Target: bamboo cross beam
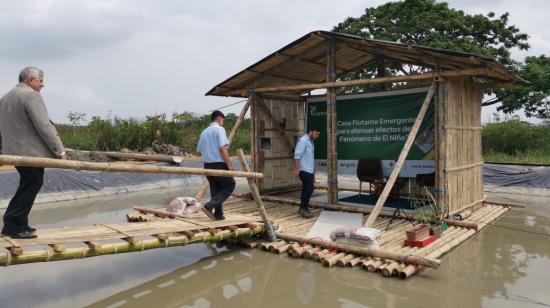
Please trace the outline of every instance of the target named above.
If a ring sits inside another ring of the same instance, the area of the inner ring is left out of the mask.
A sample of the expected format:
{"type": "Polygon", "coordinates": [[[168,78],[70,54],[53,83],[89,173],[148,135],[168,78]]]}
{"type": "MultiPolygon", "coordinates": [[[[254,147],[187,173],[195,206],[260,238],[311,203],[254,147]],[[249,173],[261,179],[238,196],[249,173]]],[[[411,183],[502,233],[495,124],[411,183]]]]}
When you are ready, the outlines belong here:
{"type": "Polygon", "coordinates": [[[422,122],[432,99],[436,88],[436,82],[434,81],[431,86],[425,99],[421,107],[418,115],[408,136],[404,146],[401,152],[389,178],[380,196],[372,210],[365,224],[365,226],[369,227],[373,225],[377,218],[381,209],[386,201],[388,196],[396,181],[403,164],[407,156],[419,130],[422,122]]]}
{"type": "MultiPolygon", "coordinates": [[[[228,137],[228,141],[230,145],[233,141],[241,125],[244,120],[244,118],[252,102],[253,98],[251,95],[247,100],[240,113],[228,137]]],[[[209,187],[209,183],[206,179],[206,181],[204,181],[201,187],[195,196],[195,199],[199,201],[201,200],[208,189],[209,187]]]]}
{"type": "MultiPolygon", "coordinates": [[[[342,204],[333,204],[321,202],[314,201],[310,201],[309,205],[314,208],[347,212],[354,213],[370,214],[373,210],[369,208],[352,206],[342,204]]],[[[294,205],[299,206],[301,202],[300,199],[290,197],[268,196],[265,195],[261,197],[263,201],[281,203],[288,205],[294,205]]],[[[444,219],[445,223],[450,226],[456,226],[468,228],[478,229],[478,224],[471,222],[459,221],[450,219],[444,219]]],[[[390,217],[394,216],[394,211],[384,210],[379,211],[379,216],[383,216],[390,217]]],[[[408,220],[414,220],[418,221],[415,213],[410,213],[406,215],[408,220]]],[[[506,206],[511,206],[508,204],[503,204],[506,206]]]]}
{"type": "MultiPolygon", "coordinates": [[[[274,231],[266,211],[259,192],[258,188],[253,179],[247,179],[253,197],[255,201],[263,221],[270,241],[274,241],[276,239],[276,235],[274,231]]],[[[248,171],[250,170],[242,149],[240,148],[236,150],[238,155],[241,166],[243,170],[248,171]]]]}
{"type": "Polygon", "coordinates": [[[152,209],[134,206],[133,208],[137,211],[141,213],[149,213],[165,218],[163,217],[173,218],[195,225],[205,228],[210,228],[210,226],[194,221],[188,217],[187,216],[169,212],[162,210],[156,209],[152,209]]]}
{"type": "Polygon", "coordinates": [[[126,163],[101,163],[54,159],[48,158],[5,155],[0,155],[0,165],[10,165],[17,166],[38,167],[63,169],[86,170],[95,171],[118,172],[145,173],[156,173],[179,174],[214,176],[231,177],[264,178],[262,173],[235,171],[219,170],[198,168],[182,167],[174,167],[147,165],[138,165],[126,163]]]}
{"type": "Polygon", "coordinates": [[[351,87],[372,84],[381,84],[412,81],[432,80],[438,77],[450,77],[477,76],[485,76],[491,74],[491,70],[486,68],[470,68],[472,69],[450,70],[438,72],[433,71],[419,74],[404,75],[366,79],[343,81],[338,81],[319,83],[314,83],[294,85],[270,87],[266,87],[250,89],[235,90],[226,94],[229,95],[240,95],[245,96],[249,94],[252,90],[257,93],[276,92],[305,91],[320,89],[344,87],[351,87]]]}
{"type": "Polygon", "coordinates": [[[277,121],[269,109],[264,103],[262,99],[256,99],[255,103],[257,107],[259,107],[271,123],[274,128],[284,142],[285,146],[289,149],[290,152],[294,152],[294,147],[293,145],[286,135],[285,131],[277,121]]]}

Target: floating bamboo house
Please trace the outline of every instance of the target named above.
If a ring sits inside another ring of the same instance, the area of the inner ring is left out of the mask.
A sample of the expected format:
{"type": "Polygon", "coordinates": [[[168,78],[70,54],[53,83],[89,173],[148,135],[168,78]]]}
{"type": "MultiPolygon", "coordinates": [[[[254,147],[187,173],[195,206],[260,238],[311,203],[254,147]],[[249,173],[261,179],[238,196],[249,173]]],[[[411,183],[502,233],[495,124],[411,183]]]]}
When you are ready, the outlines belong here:
{"type": "MultiPolygon", "coordinates": [[[[469,209],[476,209],[482,206],[484,201],[482,176],[481,121],[481,111],[483,94],[486,89],[511,87],[525,82],[492,58],[463,52],[374,40],[332,32],[316,31],[307,34],[238,73],[211,89],[206,95],[246,97],[251,101],[251,149],[254,171],[263,173],[265,178],[257,180],[260,190],[265,192],[280,190],[286,186],[299,185],[299,181],[293,175],[293,142],[305,132],[306,106],[310,91],[326,88],[326,128],[327,144],[328,202],[334,204],[338,202],[337,133],[337,91],[359,86],[377,85],[386,92],[397,89],[431,86],[421,107],[427,107],[433,100],[435,124],[435,193],[438,206],[448,208],[451,215],[469,209]],[[385,64],[391,62],[403,63],[426,69],[425,73],[394,76],[385,76],[385,64]],[[353,80],[336,80],[373,64],[378,68],[377,78],[353,80]]],[[[418,130],[412,130],[391,176],[385,192],[391,190],[391,181],[397,177],[418,130]]],[[[425,114],[425,108],[421,108],[416,121],[419,125],[425,114]]],[[[385,201],[383,196],[377,207],[377,211],[385,201]]]]}
{"type": "MultiPolygon", "coordinates": [[[[204,242],[229,241],[301,258],[308,258],[321,262],[326,266],[355,266],[387,276],[410,277],[423,267],[437,268],[443,255],[495,221],[513,206],[486,201],[483,192],[480,112],[484,89],[508,87],[524,82],[492,58],[460,52],[374,40],[324,31],[315,31],[304,36],[238,73],[210,90],[207,95],[244,97],[248,98],[228,138],[231,142],[249,109],[251,113],[251,147],[252,167],[248,166],[242,151],[238,151],[242,171],[226,171],[173,167],[65,161],[0,155],[0,164],[124,172],[157,172],[244,177],[248,181],[250,193],[227,202],[225,208],[228,219],[222,222],[210,221],[200,213],[188,216],[170,214],[161,209],[138,209],[128,214],[129,223],[123,224],[41,230],[38,239],[14,240],[7,237],[0,238],[0,247],[9,250],[0,256],[0,264],[7,265],[79,258],[204,242]],[[380,195],[373,207],[360,207],[341,203],[338,194],[343,188],[338,186],[338,106],[346,104],[346,89],[374,85],[380,90],[374,96],[391,95],[397,91],[422,89],[422,95],[380,195]],[[414,228],[410,221],[418,217],[397,218],[389,225],[395,210],[383,208],[403,169],[425,119],[431,114],[433,108],[433,170],[436,183],[431,190],[435,196],[436,204],[446,216],[448,230],[431,244],[423,248],[404,246],[405,232],[414,228]],[[311,202],[314,218],[302,219],[297,213],[298,198],[292,198],[300,184],[293,174],[293,156],[295,141],[305,133],[309,102],[317,98],[310,91],[327,89],[323,98],[326,103],[325,120],[327,181],[326,192],[318,190],[315,194],[326,197],[326,202],[311,202]],[[364,225],[384,230],[379,240],[380,249],[319,240],[306,235],[322,211],[338,211],[362,214],[364,225]],[[385,76],[385,67],[388,62],[406,63],[425,70],[422,74],[385,76]],[[373,65],[378,68],[377,78],[346,80],[346,75],[373,65]],[[452,220],[453,214],[467,212],[471,215],[463,221],[452,220]],[[42,250],[27,249],[42,245],[48,246],[42,250]],[[81,244],[77,247],[65,248],[65,244],[81,244]]],[[[196,195],[197,200],[203,198],[209,188],[206,180],[196,195]]]]}
{"type": "MultiPolygon", "coordinates": [[[[388,197],[404,168],[408,156],[430,109],[433,108],[433,168],[435,184],[431,190],[439,209],[449,217],[459,213],[473,213],[469,221],[485,226],[505,212],[507,208],[489,204],[485,199],[483,189],[481,134],[481,110],[484,91],[488,89],[511,87],[526,83],[492,58],[468,53],[368,39],[344,34],[322,31],[314,31],[285,46],[212,88],[206,95],[241,97],[249,98],[243,112],[251,105],[251,153],[254,171],[265,175],[255,181],[263,193],[281,193],[300,186],[299,180],[293,176],[293,154],[295,141],[305,133],[309,115],[316,110],[309,108],[309,103],[320,98],[326,106],[325,121],[326,149],[326,165],[327,177],[325,210],[357,211],[353,208],[339,203],[338,191],[339,155],[346,157],[339,149],[340,121],[337,110],[346,104],[348,99],[357,97],[357,93],[347,94],[351,88],[370,87],[371,96],[391,95],[404,90],[411,92],[422,88],[426,93],[408,130],[401,149],[395,158],[383,189],[374,206],[365,210],[365,226],[382,226],[379,215],[392,216],[393,210],[383,209],[388,197]],[[386,76],[386,67],[393,63],[406,64],[422,73],[386,76]],[[375,78],[348,80],[351,74],[360,72],[367,67],[374,67],[378,70],[375,78]],[[326,89],[326,94],[314,96],[311,91],[326,89]]],[[[479,226],[473,227],[455,225],[450,232],[427,250],[416,251],[403,246],[402,242],[407,223],[401,222],[404,229],[392,227],[382,237],[382,242],[392,242],[389,246],[382,246],[382,251],[397,253],[401,259],[412,254],[437,258],[476,232],[479,226]],[[442,245],[450,249],[438,249],[442,245]]],[[[303,233],[299,237],[278,235],[286,240],[290,251],[295,251],[294,242],[308,242],[303,233]]],[[[374,255],[363,251],[372,257],[363,265],[381,264],[393,258],[374,255]]],[[[390,261],[393,271],[414,261],[402,263],[390,261]]],[[[336,254],[327,264],[336,263],[344,255],[336,254]]],[[[323,249],[323,244],[309,245],[315,250],[323,249]]],[[[400,275],[408,277],[412,272],[410,267],[400,275]]],[[[352,249],[341,247],[340,252],[352,253],[352,249]]],[[[347,108],[357,112],[362,109],[347,108]]],[[[364,149],[354,148],[359,152],[364,149]]]]}

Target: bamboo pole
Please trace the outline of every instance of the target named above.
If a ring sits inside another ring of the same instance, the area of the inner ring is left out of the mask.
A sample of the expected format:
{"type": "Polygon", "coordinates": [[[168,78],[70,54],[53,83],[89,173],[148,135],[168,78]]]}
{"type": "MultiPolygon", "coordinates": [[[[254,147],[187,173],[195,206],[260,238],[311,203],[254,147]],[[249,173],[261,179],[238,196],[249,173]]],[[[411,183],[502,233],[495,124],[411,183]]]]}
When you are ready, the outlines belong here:
{"type": "Polygon", "coordinates": [[[153,209],[138,207],[133,207],[134,209],[135,210],[141,213],[147,213],[156,215],[162,217],[173,218],[192,224],[206,228],[210,228],[211,226],[199,223],[190,219],[188,216],[176,214],[177,213],[172,213],[165,211],[157,209],[153,209]]]}
{"type": "Polygon", "coordinates": [[[526,208],[526,205],[524,204],[515,203],[503,202],[490,201],[486,200],[485,203],[486,204],[503,206],[515,208],[526,208]]]}
{"type": "MultiPolygon", "coordinates": [[[[451,77],[474,76],[482,76],[487,74],[491,71],[486,68],[471,68],[473,69],[454,70],[450,70],[438,72],[433,71],[419,74],[414,74],[377,78],[356,80],[344,81],[338,81],[319,83],[313,83],[297,85],[282,86],[268,87],[254,88],[253,91],[257,93],[276,92],[299,91],[304,91],[329,88],[350,87],[374,84],[379,84],[424,80],[432,80],[438,77],[451,77]]],[[[237,95],[248,96],[252,89],[244,89],[242,90],[236,90],[228,92],[228,95],[237,95]]]]}
{"type": "Polygon", "coordinates": [[[73,150],[67,149],[67,152],[74,153],[92,154],[96,154],[105,155],[109,157],[121,159],[131,159],[145,161],[156,161],[176,163],[180,163],[186,159],[181,156],[176,156],[156,154],[132,153],[121,152],[105,151],[89,151],[73,150]]]}
{"type": "MultiPolygon", "coordinates": [[[[372,209],[359,207],[350,206],[339,204],[330,204],[322,202],[310,201],[309,204],[311,207],[329,210],[344,211],[344,212],[368,214],[372,212],[372,209]]],[[[295,198],[286,197],[270,196],[262,196],[261,198],[265,201],[282,203],[292,205],[300,205],[300,200],[295,198]]],[[[460,221],[449,219],[444,219],[444,222],[450,226],[458,226],[477,229],[477,224],[474,222],[470,222],[460,221]]],[[[379,216],[393,217],[394,211],[384,210],[379,211],[379,216]]],[[[407,215],[411,220],[415,220],[416,216],[412,213],[407,215]]]]}
{"type": "Polygon", "coordinates": [[[263,178],[263,174],[254,172],[232,171],[208,169],[184,167],[173,167],[145,165],[100,163],[65,160],[36,157],[30,157],[6,155],[0,155],[0,164],[8,165],[34,167],[56,168],[63,169],[86,170],[96,171],[119,172],[146,173],[158,173],[179,174],[202,175],[211,176],[234,177],[259,178],[263,178]]]}
{"type": "MultiPolygon", "coordinates": [[[[310,201],[309,204],[311,207],[332,210],[352,212],[359,213],[370,213],[372,209],[365,208],[361,208],[340,204],[330,204],[322,202],[310,201]]],[[[293,205],[300,205],[300,200],[295,198],[274,196],[262,196],[262,200],[266,201],[282,203],[293,205]]],[[[383,215],[392,217],[393,211],[382,211],[383,215]]]]}
{"type": "Polygon", "coordinates": [[[446,104],[445,89],[446,83],[440,81],[437,85],[437,95],[434,107],[435,117],[435,134],[436,144],[435,148],[436,152],[435,188],[435,193],[436,203],[439,208],[444,210],[448,208],[448,178],[445,170],[447,162],[446,148],[445,146],[447,141],[445,128],[446,124],[446,104]]]}
{"type": "Polygon", "coordinates": [[[310,249],[313,248],[311,245],[307,245],[303,246],[304,245],[296,244],[299,246],[292,248],[294,249],[289,250],[288,254],[292,257],[297,258],[301,257],[304,253],[305,251],[310,249]]]}
{"type": "Polygon", "coordinates": [[[434,81],[421,107],[418,115],[408,136],[404,146],[388,180],[382,192],[364,226],[370,227],[375,222],[395,182],[396,181],[402,166],[407,156],[426,113],[435,91],[436,86],[436,82],[434,81]]]}
{"type": "MultiPolygon", "coordinates": [[[[332,87],[327,89],[326,97],[327,111],[327,122],[326,126],[327,142],[327,171],[328,175],[327,179],[328,191],[327,190],[328,203],[333,204],[338,203],[337,176],[337,169],[338,165],[337,158],[337,130],[336,123],[337,111],[336,106],[337,102],[336,97],[336,89],[332,87]]],[[[329,39],[326,59],[327,69],[327,82],[336,82],[336,60],[335,41],[329,39]]]]}
{"type": "MultiPolygon", "coordinates": [[[[252,102],[253,98],[251,97],[252,96],[248,97],[247,101],[241,110],[241,111],[228,137],[228,141],[230,145],[231,145],[241,125],[244,120],[244,118],[252,102]]],[[[209,183],[206,179],[206,181],[204,181],[201,187],[197,193],[196,192],[195,198],[196,200],[201,201],[209,187],[209,183]]]]}
{"type": "Polygon", "coordinates": [[[317,252],[321,251],[321,248],[319,247],[315,247],[311,246],[311,248],[305,250],[302,255],[304,257],[302,258],[308,259],[313,257],[311,256],[317,252]]]}
{"type": "Polygon", "coordinates": [[[157,238],[137,241],[134,245],[124,241],[113,243],[105,243],[100,246],[96,244],[93,247],[89,245],[80,247],[66,248],[62,251],[56,252],[50,249],[25,251],[20,256],[14,256],[9,253],[4,254],[0,254],[0,264],[5,266],[30,263],[67,260],[86,258],[104,255],[123,253],[136,252],[153,249],[178,246],[183,246],[195,243],[219,241],[235,238],[248,238],[264,232],[264,225],[259,225],[252,228],[239,228],[234,231],[224,230],[216,234],[212,234],[208,232],[197,232],[191,237],[184,236],[170,237],[166,240],[162,240],[157,238]]]}
{"type": "Polygon", "coordinates": [[[482,166],[484,162],[483,161],[475,163],[449,168],[447,168],[446,172],[448,173],[460,171],[464,170],[478,167],[482,166]]]}
{"type": "Polygon", "coordinates": [[[341,252],[323,260],[322,261],[323,265],[327,267],[331,267],[337,263],[337,261],[343,258],[348,254],[341,252]]]}
{"type": "Polygon", "coordinates": [[[361,263],[362,261],[363,263],[364,258],[362,257],[357,257],[353,259],[347,264],[349,265],[347,266],[354,267],[361,263]]]}
{"type": "Polygon", "coordinates": [[[339,266],[343,267],[347,266],[350,262],[352,260],[355,258],[355,255],[351,254],[347,254],[346,256],[338,260],[337,259],[336,265],[339,266]]]}
{"type": "Polygon", "coordinates": [[[424,258],[420,259],[415,256],[401,255],[390,251],[378,250],[340,243],[328,242],[318,239],[309,239],[304,237],[282,234],[277,233],[277,237],[285,240],[303,243],[307,242],[321,247],[334,248],[339,251],[362,256],[371,256],[406,262],[412,264],[416,264],[437,269],[441,261],[436,259],[424,258]]]}
{"type": "Polygon", "coordinates": [[[267,244],[267,250],[273,252],[275,252],[276,249],[286,245],[289,244],[285,241],[275,241],[267,244]]]}
{"type": "MultiPolygon", "coordinates": [[[[270,222],[270,220],[266,211],[263,203],[257,186],[253,179],[247,179],[253,197],[255,201],[259,211],[261,217],[266,227],[267,234],[270,241],[274,241],[276,239],[276,235],[270,222]]],[[[242,169],[249,173],[250,169],[247,162],[243,152],[241,148],[236,150],[242,169]]]]}

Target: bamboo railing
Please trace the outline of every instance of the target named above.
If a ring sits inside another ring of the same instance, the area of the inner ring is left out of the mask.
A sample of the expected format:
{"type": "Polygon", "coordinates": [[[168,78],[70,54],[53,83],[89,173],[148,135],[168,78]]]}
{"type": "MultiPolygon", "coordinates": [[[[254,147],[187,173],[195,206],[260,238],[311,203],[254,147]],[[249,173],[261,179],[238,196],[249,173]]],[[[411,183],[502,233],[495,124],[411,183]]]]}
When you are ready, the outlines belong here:
{"type": "Polygon", "coordinates": [[[0,165],[8,165],[34,167],[54,168],[65,169],[113,172],[155,173],[182,174],[211,176],[234,177],[257,178],[263,178],[263,174],[254,172],[232,171],[207,169],[184,167],[173,167],[129,164],[119,163],[114,164],[110,163],[101,163],[54,159],[48,158],[5,155],[0,155],[0,165]]]}

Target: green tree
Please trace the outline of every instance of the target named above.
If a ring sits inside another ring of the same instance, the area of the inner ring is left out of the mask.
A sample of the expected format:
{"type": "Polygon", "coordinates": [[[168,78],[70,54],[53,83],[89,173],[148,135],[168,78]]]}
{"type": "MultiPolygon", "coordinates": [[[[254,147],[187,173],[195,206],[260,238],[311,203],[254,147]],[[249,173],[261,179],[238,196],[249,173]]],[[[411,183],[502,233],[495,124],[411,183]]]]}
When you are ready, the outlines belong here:
{"type": "Polygon", "coordinates": [[[530,84],[525,86],[508,89],[504,89],[495,91],[497,97],[491,101],[502,101],[502,105],[498,108],[504,112],[510,113],[524,108],[525,116],[550,119],[550,105],[548,97],[550,96],[550,58],[543,55],[537,57],[535,56],[526,57],[524,63],[517,64],[513,69],[520,77],[530,82],[530,84]]]}
{"type": "MultiPolygon", "coordinates": [[[[389,2],[380,6],[367,8],[364,14],[356,18],[350,16],[334,27],[333,31],[355,35],[371,39],[376,39],[468,52],[490,56],[495,58],[508,68],[528,80],[533,77],[541,77],[550,74],[547,57],[542,56],[538,58],[528,57],[524,64],[514,61],[509,54],[513,47],[524,51],[530,48],[527,34],[520,32],[519,28],[509,24],[509,12],[498,17],[493,13],[470,15],[452,8],[446,3],[433,0],[407,0],[397,2],[389,2]]],[[[546,96],[550,88],[547,82],[542,82],[525,87],[488,92],[497,96],[484,104],[502,103],[499,109],[509,113],[525,107],[527,116],[550,117],[546,96]]],[[[394,62],[386,60],[385,69],[387,74],[407,74],[425,72],[428,68],[394,62]]],[[[376,75],[376,63],[372,63],[360,71],[351,73],[342,78],[346,80],[376,75]]],[[[357,88],[353,91],[363,90],[357,88]]]]}

